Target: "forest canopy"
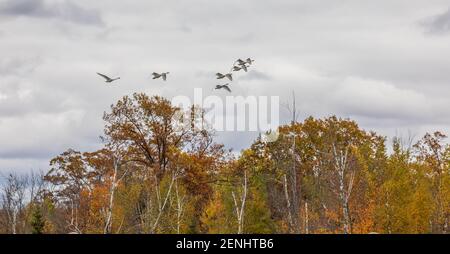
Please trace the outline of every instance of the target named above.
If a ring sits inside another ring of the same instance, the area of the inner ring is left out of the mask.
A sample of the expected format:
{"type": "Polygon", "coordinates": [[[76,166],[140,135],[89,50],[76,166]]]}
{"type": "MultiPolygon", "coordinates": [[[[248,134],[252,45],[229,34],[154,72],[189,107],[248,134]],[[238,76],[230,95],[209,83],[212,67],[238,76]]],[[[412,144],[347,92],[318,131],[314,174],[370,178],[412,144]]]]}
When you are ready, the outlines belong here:
{"type": "Polygon", "coordinates": [[[124,96],[103,115],[104,124],[103,147],[97,151],[79,151],[68,149],[51,159],[49,171],[25,175],[9,174],[0,187],[0,233],[84,233],[129,233],[133,234],[180,233],[441,233],[449,233],[450,207],[450,147],[445,141],[446,135],[438,131],[426,134],[416,142],[395,137],[390,144],[384,136],[361,129],[355,121],[334,116],[321,119],[310,117],[301,122],[295,121],[278,128],[279,138],[271,143],[259,138],[237,156],[214,141],[214,130],[194,125],[195,119],[203,115],[203,110],[195,107],[190,110],[191,122],[186,124],[186,119],[177,117],[181,109],[175,107],[165,98],[136,93],[132,96],[124,96]]]}

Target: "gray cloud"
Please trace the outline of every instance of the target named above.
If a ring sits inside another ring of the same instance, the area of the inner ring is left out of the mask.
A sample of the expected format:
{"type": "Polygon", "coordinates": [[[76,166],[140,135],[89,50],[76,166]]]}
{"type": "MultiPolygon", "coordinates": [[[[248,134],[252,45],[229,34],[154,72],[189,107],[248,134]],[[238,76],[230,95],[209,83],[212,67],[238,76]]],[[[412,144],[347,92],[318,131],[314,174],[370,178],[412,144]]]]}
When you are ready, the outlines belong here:
{"type": "Polygon", "coordinates": [[[67,0],[57,2],[49,0],[8,0],[0,5],[0,15],[11,16],[22,16],[42,18],[54,18],[65,21],[70,22],[84,24],[91,24],[98,25],[103,23],[98,11],[84,8],[67,0]]]}
{"type": "Polygon", "coordinates": [[[422,22],[422,25],[426,28],[426,32],[434,34],[445,34],[450,32],[450,7],[446,12],[427,18],[426,20],[422,22]]]}
{"type": "MultiPolygon", "coordinates": [[[[448,9],[448,1],[441,0],[381,1],[363,3],[359,0],[346,0],[346,4],[329,0],[247,0],[210,1],[206,0],[179,1],[171,0],[96,1],[86,0],[0,0],[1,41],[0,48],[0,171],[8,169],[26,170],[47,166],[50,158],[69,148],[92,150],[100,146],[98,137],[103,131],[102,113],[121,97],[136,92],[144,92],[169,98],[179,95],[193,96],[193,88],[203,88],[203,96],[216,95],[222,98],[230,94],[212,89],[224,80],[216,80],[215,72],[227,72],[235,59],[249,56],[256,60],[248,73],[239,72],[231,85],[234,95],[279,95],[281,104],[288,102],[295,90],[300,117],[322,117],[334,114],[357,120],[361,126],[391,136],[402,130],[411,130],[419,135],[437,129],[449,133],[450,105],[449,67],[450,36],[425,36],[417,29],[417,20],[448,9]],[[168,81],[152,80],[148,77],[152,71],[171,71],[168,81]],[[95,72],[123,77],[120,81],[107,86],[95,72]],[[68,23],[95,24],[103,22],[103,26],[89,26],[67,25],[68,23]],[[32,18],[10,18],[19,16],[32,18]]],[[[248,146],[258,134],[253,132],[229,133],[217,133],[217,140],[236,151],[248,146]]],[[[434,15],[429,21],[441,30],[445,30],[444,19],[434,15]]],[[[289,122],[290,114],[281,106],[281,122],[289,122]]]]}
{"type": "Polygon", "coordinates": [[[5,75],[25,75],[30,73],[34,71],[35,68],[39,65],[40,61],[41,60],[37,57],[26,57],[28,58],[22,57],[7,57],[0,59],[0,74],[5,75]]]}
{"type": "Polygon", "coordinates": [[[273,79],[267,74],[259,71],[253,70],[249,70],[248,73],[247,73],[241,77],[240,76],[240,80],[255,81],[269,81],[273,79]]]}

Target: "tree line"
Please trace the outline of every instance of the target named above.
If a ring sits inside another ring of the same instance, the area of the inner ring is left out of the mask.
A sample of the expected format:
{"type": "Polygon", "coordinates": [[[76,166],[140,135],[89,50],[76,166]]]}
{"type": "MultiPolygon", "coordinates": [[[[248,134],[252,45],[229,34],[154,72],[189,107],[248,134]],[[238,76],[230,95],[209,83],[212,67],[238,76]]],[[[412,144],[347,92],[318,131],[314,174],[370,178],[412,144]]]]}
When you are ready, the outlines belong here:
{"type": "Polygon", "coordinates": [[[165,98],[136,93],[122,98],[102,117],[105,123],[102,149],[84,152],[68,149],[50,161],[50,169],[44,173],[18,174],[7,174],[0,187],[0,233],[14,234],[19,233],[106,233],[148,234],[167,233],[365,233],[448,233],[450,216],[450,147],[445,141],[446,136],[440,132],[428,133],[416,142],[395,138],[388,144],[386,137],[361,129],[354,121],[333,116],[321,119],[310,117],[301,122],[295,120],[278,128],[278,140],[266,143],[261,136],[237,156],[214,141],[215,132],[201,121],[204,111],[194,106],[187,112],[174,106],[165,98]]]}

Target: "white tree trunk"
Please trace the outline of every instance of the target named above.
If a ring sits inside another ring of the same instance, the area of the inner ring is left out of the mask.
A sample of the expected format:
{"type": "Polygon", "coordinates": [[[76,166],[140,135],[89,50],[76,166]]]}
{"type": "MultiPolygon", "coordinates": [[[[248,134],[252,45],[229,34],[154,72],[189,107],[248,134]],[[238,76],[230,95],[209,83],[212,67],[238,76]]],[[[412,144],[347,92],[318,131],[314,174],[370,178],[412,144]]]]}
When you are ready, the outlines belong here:
{"type": "Polygon", "coordinates": [[[285,174],[283,178],[284,179],[283,184],[284,182],[284,190],[286,202],[286,208],[288,215],[288,219],[289,227],[291,228],[290,231],[292,230],[293,224],[291,209],[291,204],[289,195],[288,186],[287,175],[285,174]]]}
{"type": "Polygon", "coordinates": [[[13,211],[12,220],[12,234],[16,234],[17,232],[16,233],[17,217],[17,211],[13,211]]]}
{"type": "Polygon", "coordinates": [[[243,233],[244,225],[245,203],[246,205],[247,191],[248,187],[247,178],[247,174],[245,170],[244,173],[244,182],[242,186],[242,194],[240,198],[240,202],[239,203],[234,192],[233,190],[232,192],[232,196],[234,201],[235,211],[237,219],[238,227],[238,234],[242,234],[243,233]]]}
{"type": "Polygon", "coordinates": [[[176,177],[177,172],[174,172],[170,183],[169,188],[165,196],[164,200],[162,204],[160,202],[159,207],[159,209],[158,214],[153,225],[151,229],[151,233],[154,233],[159,223],[161,217],[166,206],[168,200],[171,194],[172,188],[177,176],[176,177]]]}
{"type": "Polygon", "coordinates": [[[176,182],[175,185],[176,196],[177,204],[177,234],[180,234],[180,230],[181,226],[182,218],[184,210],[184,196],[182,197],[180,197],[178,186],[178,182],[176,182]]]}
{"type": "Polygon", "coordinates": [[[337,173],[338,179],[338,191],[339,199],[341,204],[343,215],[343,223],[344,227],[343,228],[344,234],[349,234],[352,230],[350,214],[349,201],[352,190],[354,179],[354,172],[350,173],[348,182],[346,185],[346,175],[348,164],[348,146],[344,151],[340,150],[338,153],[334,144],[333,147],[333,154],[335,162],[335,169],[337,173]]]}
{"type": "Polygon", "coordinates": [[[114,166],[113,178],[112,176],[110,191],[109,196],[109,203],[107,213],[105,226],[104,230],[104,234],[108,234],[111,233],[112,227],[112,217],[114,202],[114,197],[116,188],[118,184],[117,177],[120,166],[120,162],[119,160],[114,158],[114,163],[113,168],[114,166]]]}
{"type": "Polygon", "coordinates": [[[305,230],[305,234],[309,234],[309,222],[308,207],[308,203],[306,200],[305,205],[305,226],[304,224],[305,230]]]}

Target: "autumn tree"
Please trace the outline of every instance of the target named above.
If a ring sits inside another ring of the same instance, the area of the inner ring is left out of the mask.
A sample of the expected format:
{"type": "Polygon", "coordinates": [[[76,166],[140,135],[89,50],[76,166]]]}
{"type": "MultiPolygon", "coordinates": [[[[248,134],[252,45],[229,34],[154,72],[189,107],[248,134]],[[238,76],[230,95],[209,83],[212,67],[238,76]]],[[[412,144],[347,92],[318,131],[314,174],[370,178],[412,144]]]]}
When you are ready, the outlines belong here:
{"type": "Polygon", "coordinates": [[[1,232],[88,233],[329,233],[444,233],[448,232],[450,190],[449,161],[450,147],[444,143],[445,135],[438,132],[426,135],[413,147],[403,148],[399,139],[394,139],[392,153],[386,149],[386,137],[361,129],[356,122],[334,116],[318,119],[310,117],[299,123],[294,102],[291,111],[293,118],[291,123],[278,127],[278,140],[268,140],[258,137],[252,145],[237,155],[225,150],[223,145],[214,142],[214,131],[204,120],[204,110],[195,105],[184,109],[175,106],[162,97],[137,93],[121,98],[103,117],[105,123],[104,134],[101,138],[103,145],[98,151],[81,152],[69,149],[50,161],[50,170],[44,176],[23,180],[19,177],[9,177],[2,189],[0,216],[1,232]]]}
{"type": "Polygon", "coordinates": [[[432,135],[428,133],[414,145],[417,153],[417,161],[421,164],[426,167],[428,175],[432,183],[432,193],[434,201],[434,208],[433,217],[431,222],[432,232],[437,233],[448,233],[450,214],[450,196],[448,195],[450,192],[450,147],[448,144],[444,144],[443,141],[447,136],[440,132],[435,132],[432,135]]]}
{"type": "Polygon", "coordinates": [[[88,207],[93,187],[91,181],[97,173],[97,172],[90,170],[82,153],[71,149],[70,149],[51,160],[50,164],[51,168],[44,178],[48,182],[51,184],[51,192],[49,193],[55,201],[61,203],[66,209],[66,219],[65,223],[68,230],[72,232],[76,232],[80,233],[85,231],[88,224],[88,207]]]}
{"type": "Polygon", "coordinates": [[[202,221],[208,233],[269,233],[275,231],[275,223],[271,216],[271,212],[268,206],[267,195],[266,175],[261,164],[253,150],[249,149],[242,152],[242,156],[237,160],[232,160],[228,161],[227,166],[221,169],[220,174],[220,180],[214,182],[214,193],[213,197],[206,208],[202,217],[202,221]]]}

